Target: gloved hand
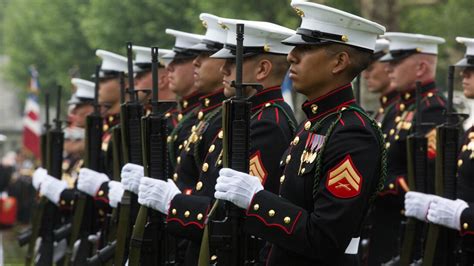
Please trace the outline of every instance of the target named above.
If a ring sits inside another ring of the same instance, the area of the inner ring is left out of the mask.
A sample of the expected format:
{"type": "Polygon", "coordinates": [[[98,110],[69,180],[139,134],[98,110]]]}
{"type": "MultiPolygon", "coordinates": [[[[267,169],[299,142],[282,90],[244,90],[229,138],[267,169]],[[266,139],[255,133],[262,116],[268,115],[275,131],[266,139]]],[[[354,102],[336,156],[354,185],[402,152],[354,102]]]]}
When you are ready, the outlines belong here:
{"type": "Polygon", "coordinates": [[[448,227],[454,229],[459,230],[461,229],[460,220],[461,215],[464,210],[470,206],[464,201],[459,199],[453,200],[438,197],[430,203],[427,217],[430,222],[448,227]]]}
{"type": "Polygon", "coordinates": [[[404,200],[405,205],[404,210],[405,208],[405,216],[415,218],[421,221],[426,221],[426,217],[428,212],[429,205],[432,200],[437,197],[436,195],[420,193],[421,192],[414,192],[410,191],[405,194],[405,202],[404,200]]]}
{"type": "Polygon", "coordinates": [[[167,215],[172,200],[176,195],[182,193],[179,189],[171,179],[166,182],[160,180],[154,179],[147,177],[142,177],[140,183],[138,197],[138,201],[140,204],[156,210],[166,215],[167,215]]]}
{"type": "Polygon", "coordinates": [[[121,182],[123,185],[124,189],[128,190],[136,194],[138,194],[139,187],[141,178],[144,177],[144,170],[143,166],[131,163],[128,163],[122,168],[121,173],[121,182]]]}
{"type": "Polygon", "coordinates": [[[94,171],[87,168],[81,168],[79,172],[79,173],[77,184],[77,189],[93,197],[95,196],[101,185],[105,182],[109,181],[109,178],[105,174],[94,171]]]}
{"type": "Polygon", "coordinates": [[[40,189],[40,193],[47,198],[52,202],[57,205],[59,204],[60,196],[63,191],[67,188],[67,184],[66,181],[59,180],[51,176],[47,175],[45,175],[42,183],[40,189]]]}
{"type": "Polygon", "coordinates": [[[47,174],[47,172],[45,168],[39,167],[34,172],[32,178],[32,184],[35,189],[36,190],[38,191],[42,182],[43,182],[44,178],[47,174]]]}
{"type": "Polygon", "coordinates": [[[229,201],[241,208],[246,209],[248,208],[254,195],[258,192],[264,189],[261,183],[259,178],[245,173],[239,172],[228,168],[224,168],[219,171],[220,175],[217,180],[215,188],[216,192],[214,193],[215,198],[223,200],[229,201]]]}
{"type": "Polygon", "coordinates": [[[117,208],[119,202],[120,204],[122,197],[124,193],[124,188],[122,183],[115,181],[109,181],[108,185],[109,189],[108,194],[109,201],[109,205],[114,208],[117,208]]]}

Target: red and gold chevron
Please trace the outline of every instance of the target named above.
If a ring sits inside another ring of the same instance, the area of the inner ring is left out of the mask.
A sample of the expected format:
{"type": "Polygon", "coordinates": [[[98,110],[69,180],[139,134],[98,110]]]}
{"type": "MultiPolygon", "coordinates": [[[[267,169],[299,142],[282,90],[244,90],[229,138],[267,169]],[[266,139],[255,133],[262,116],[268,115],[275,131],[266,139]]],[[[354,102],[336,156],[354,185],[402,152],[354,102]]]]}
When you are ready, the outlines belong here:
{"type": "Polygon", "coordinates": [[[326,187],[330,193],[339,198],[351,198],[356,196],[360,194],[361,189],[362,185],[362,177],[352,161],[351,156],[346,154],[346,157],[337,165],[329,171],[328,176],[326,183],[326,187]]]}

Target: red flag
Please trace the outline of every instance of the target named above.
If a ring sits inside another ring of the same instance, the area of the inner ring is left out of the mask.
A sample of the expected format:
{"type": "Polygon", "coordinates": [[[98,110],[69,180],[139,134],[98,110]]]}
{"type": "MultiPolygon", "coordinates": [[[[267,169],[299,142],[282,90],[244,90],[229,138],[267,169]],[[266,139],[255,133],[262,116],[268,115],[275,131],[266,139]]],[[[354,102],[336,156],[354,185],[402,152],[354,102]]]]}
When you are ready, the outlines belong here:
{"type": "Polygon", "coordinates": [[[40,108],[37,95],[39,88],[38,73],[34,67],[30,67],[29,70],[31,76],[29,84],[29,94],[26,100],[24,113],[23,118],[23,147],[32,153],[36,159],[40,159],[40,141],[41,129],[40,112],[40,108]]]}

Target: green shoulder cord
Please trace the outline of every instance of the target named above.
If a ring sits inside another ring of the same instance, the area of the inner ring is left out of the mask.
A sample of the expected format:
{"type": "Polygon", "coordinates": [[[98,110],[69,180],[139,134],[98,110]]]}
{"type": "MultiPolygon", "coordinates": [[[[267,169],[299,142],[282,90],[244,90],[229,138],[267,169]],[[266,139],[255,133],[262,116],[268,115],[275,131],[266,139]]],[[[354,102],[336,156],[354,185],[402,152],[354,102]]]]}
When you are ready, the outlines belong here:
{"type": "Polygon", "coordinates": [[[323,145],[318,153],[316,160],[316,169],[314,178],[313,191],[313,198],[315,201],[317,196],[318,190],[319,182],[321,178],[322,164],[323,160],[323,156],[326,146],[339,119],[341,118],[344,111],[352,110],[362,115],[369,120],[371,125],[373,129],[377,132],[381,155],[381,173],[377,188],[371,196],[369,202],[372,203],[375,199],[378,193],[383,189],[387,174],[387,151],[385,147],[384,142],[383,134],[380,128],[377,124],[375,120],[371,118],[361,109],[357,107],[351,106],[342,109],[327,116],[323,119],[317,122],[310,130],[313,132],[317,131],[321,126],[324,121],[333,115],[338,115],[337,119],[330,125],[326,134],[325,139],[323,145]]]}

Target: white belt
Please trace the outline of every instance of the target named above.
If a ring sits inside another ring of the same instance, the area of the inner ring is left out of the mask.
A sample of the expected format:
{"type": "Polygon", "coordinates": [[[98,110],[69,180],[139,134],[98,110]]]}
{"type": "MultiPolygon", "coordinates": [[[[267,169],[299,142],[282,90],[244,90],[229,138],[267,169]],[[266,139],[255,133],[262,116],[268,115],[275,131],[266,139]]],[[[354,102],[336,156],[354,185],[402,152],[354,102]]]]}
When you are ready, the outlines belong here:
{"type": "Polygon", "coordinates": [[[358,252],[359,245],[360,239],[360,237],[356,237],[358,238],[352,238],[350,242],[345,251],[345,254],[357,254],[358,252]]]}

